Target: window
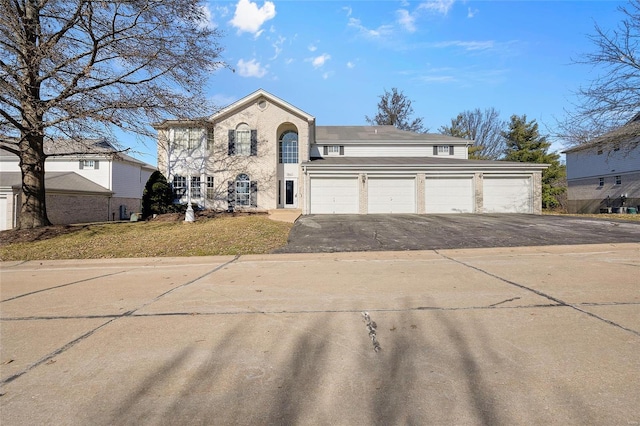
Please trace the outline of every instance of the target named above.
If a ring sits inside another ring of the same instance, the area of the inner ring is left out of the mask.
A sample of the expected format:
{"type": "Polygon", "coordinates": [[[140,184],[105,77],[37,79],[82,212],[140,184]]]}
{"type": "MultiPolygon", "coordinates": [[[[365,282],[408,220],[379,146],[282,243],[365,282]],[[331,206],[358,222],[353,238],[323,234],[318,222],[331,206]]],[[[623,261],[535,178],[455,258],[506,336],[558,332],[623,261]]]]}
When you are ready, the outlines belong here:
{"type": "Polygon", "coordinates": [[[97,160],[80,160],[79,163],[79,169],[92,169],[97,170],[99,167],[99,161],[97,160]]]}
{"type": "Polygon", "coordinates": [[[290,164],[294,164],[298,162],[298,134],[294,131],[286,131],[280,136],[279,147],[279,163],[290,164]]]}
{"type": "Polygon", "coordinates": [[[247,124],[241,124],[236,131],[236,154],[241,155],[250,156],[251,140],[251,132],[247,124]]]}
{"type": "Polygon", "coordinates": [[[200,147],[200,140],[202,133],[202,129],[190,128],[174,128],[174,143],[179,147],[188,149],[192,150],[200,147]]]}
{"type": "Polygon", "coordinates": [[[250,181],[248,175],[244,174],[240,174],[236,179],[235,186],[235,205],[240,206],[250,206],[250,181]]]}
{"type": "Polygon", "coordinates": [[[323,154],[326,155],[344,155],[344,146],[334,145],[328,145],[323,147],[323,154]]]}
{"type": "Polygon", "coordinates": [[[447,145],[442,145],[438,146],[434,146],[434,155],[454,155],[454,149],[452,145],[451,146],[447,145]]]}
{"type": "Polygon", "coordinates": [[[214,129],[212,128],[208,128],[207,131],[207,150],[212,151],[214,150],[214,129]]]}
{"type": "Polygon", "coordinates": [[[213,200],[215,195],[214,183],[214,179],[213,176],[207,176],[207,180],[206,185],[207,185],[206,190],[206,198],[209,200],[213,200]]]}
{"type": "Polygon", "coordinates": [[[602,177],[600,178],[599,179],[599,185],[597,186],[602,187],[604,186],[604,178],[602,177]]]}
{"type": "Polygon", "coordinates": [[[616,177],[615,175],[615,185],[621,185],[622,183],[621,175],[617,175],[616,177]]]}
{"type": "Polygon", "coordinates": [[[200,198],[201,196],[201,178],[198,176],[192,176],[191,179],[191,185],[190,189],[192,198],[200,198]]]}
{"type": "Polygon", "coordinates": [[[173,177],[173,187],[174,193],[176,198],[181,198],[184,194],[186,190],[186,177],[177,175],[173,177]]]}

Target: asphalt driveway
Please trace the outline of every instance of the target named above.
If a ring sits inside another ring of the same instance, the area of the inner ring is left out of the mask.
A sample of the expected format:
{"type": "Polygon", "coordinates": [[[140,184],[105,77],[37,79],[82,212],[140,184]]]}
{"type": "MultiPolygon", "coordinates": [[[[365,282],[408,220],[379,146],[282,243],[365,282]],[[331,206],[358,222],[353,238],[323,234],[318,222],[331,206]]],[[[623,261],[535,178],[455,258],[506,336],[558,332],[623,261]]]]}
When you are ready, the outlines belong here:
{"type": "Polygon", "coordinates": [[[299,217],[290,233],[288,245],[276,251],[282,253],[299,253],[421,250],[471,248],[512,247],[612,243],[631,243],[640,242],[640,223],[562,216],[506,214],[488,214],[426,215],[409,214],[405,215],[312,215],[299,217]]]}

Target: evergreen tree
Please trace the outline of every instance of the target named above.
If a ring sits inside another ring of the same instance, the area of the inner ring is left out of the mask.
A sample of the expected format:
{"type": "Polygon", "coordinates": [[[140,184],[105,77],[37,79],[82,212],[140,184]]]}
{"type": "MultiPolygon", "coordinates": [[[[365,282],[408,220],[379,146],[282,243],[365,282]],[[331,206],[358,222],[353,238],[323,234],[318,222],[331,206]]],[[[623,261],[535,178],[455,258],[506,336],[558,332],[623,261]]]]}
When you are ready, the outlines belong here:
{"type": "Polygon", "coordinates": [[[566,188],[562,183],[566,175],[566,167],[560,163],[560,155],[555,152],[549,153],[550,144],[545,136],[540,135],[536,121],[527,122],[526,115],[520,116],[512,115],[507,131],[502,132],[506,145],[504,160],[509,161],[550,164],[549,168],[542,172],[542,202],[543,208],[554,208],[560,205],[558,197],[564,193],[566,188]]]}
{"type": "Polygon", "coordinates": [[[155,171],[150,177],[145,186],[142,202],[142,214],[143,218],[147,218],[155,214],[161,214],[166,213],[173,202],[174,197],[173,192],[164,175],[160,171],[155,171]]]}

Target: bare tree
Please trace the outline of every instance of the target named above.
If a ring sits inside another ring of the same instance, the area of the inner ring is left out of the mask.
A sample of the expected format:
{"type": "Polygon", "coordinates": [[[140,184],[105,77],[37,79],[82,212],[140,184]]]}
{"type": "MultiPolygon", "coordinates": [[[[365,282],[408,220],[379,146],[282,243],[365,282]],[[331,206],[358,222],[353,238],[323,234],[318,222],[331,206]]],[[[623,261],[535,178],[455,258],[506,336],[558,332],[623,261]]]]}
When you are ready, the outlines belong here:
{"type": "Polygon", "coordinates": [[[403,92],[393,87],[391,93],[385,90],[384,94],[379,96],[380,100],[378,104],[378,111],[374,117],[365,116],[366,121],[373,125],[392,125],[401,130],[410,131],[420,133],[426,133],[429,129],[424,127],[423,118],[411,118],[414,112],[412,106],[412,101],[406,97],[403,92]]]}
{"type": "Polygon", "coordinates": [[[507,125],[505,121],[500,119],[500,114],[494,107],[484,109],[484,111],[479,109],[464,111],[451,120],[451,126],[440,126],[439,133],[447,135],[472,140],[474,140],[474,146],[469,150],[469,155],[471,159],[494,160],[499,159],[502,155],[506,146],[502,132],[506,129],[507,125]]]}
{"type": "Polygon", "coordinates": [[[618,129],[600,141],[618,145],[623,140],[629,140],[635,146],[640,140],[640,126],[636,125],[623,126],[631,120],[640,110],[640,0],[631,0],[628,5],[619,7],[619,11],[623,14],[623,18],[616,29],[606,30],[595,24],[595,34],[589,36],[595,47],[595,52],[585,54],[575,62],[579,64],[591,65],[599,74],[589,85],[580,88],[577,93],[578,101],[575,106],[575,111],[569,112],[566,119],[558,124],[558,137],[570,145],[576,145],[588,142],[615,129],[618,129]]]}
{"type": "Polygon", "coordinates": [[[199,0],[149,0],[109,1],[73,0],[0,0],[0,141],[5,149],[19,156],[22,179],[23,200],[18,228],[31,228],[49,224],[46,211],[44,179],[46,153],[42,147],[45,140],[57,141],[69,138],[78,140],[109,134],[114,127],[144,135],[152,132],[148,124],[169,115],[180,117],[207,111],[202,82],[210,72],[224,65],[219,59],[218,32],[207,25],[205,11],[199,0]]]}

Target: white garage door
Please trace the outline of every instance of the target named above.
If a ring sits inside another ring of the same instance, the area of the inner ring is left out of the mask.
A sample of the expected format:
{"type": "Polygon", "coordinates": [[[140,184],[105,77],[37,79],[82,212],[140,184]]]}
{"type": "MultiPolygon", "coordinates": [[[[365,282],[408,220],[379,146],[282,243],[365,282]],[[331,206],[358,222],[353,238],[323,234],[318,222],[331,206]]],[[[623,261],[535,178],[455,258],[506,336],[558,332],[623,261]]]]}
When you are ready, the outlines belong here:
{"type": "Polygon", "coordinates": [[[358,182],[357,177],[346,177],[344,178],[311,178],[310,185],[310,209],[312,214],[357,214],[359,205],[358,182]]]}
{"type": "Polygon", "coordinates": [[[532,213],[532,194],[531,181],[529,177],[488,177],[485,175],[483,182],[483,201],[484,211],[488,213],[532,213]]]}
{"type": "Polygon", "coordinates": [[[474,210],[474,195],[473,180],[471,176],[465,177],[427,177],[425,183],[425,209],[426,213],[472,213],[474,210]]]}
{"type": "Polygon", "coordinates": [[[368,178],[368,213],[416,213],[416,195],[415,178],[368,178]]]}

